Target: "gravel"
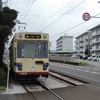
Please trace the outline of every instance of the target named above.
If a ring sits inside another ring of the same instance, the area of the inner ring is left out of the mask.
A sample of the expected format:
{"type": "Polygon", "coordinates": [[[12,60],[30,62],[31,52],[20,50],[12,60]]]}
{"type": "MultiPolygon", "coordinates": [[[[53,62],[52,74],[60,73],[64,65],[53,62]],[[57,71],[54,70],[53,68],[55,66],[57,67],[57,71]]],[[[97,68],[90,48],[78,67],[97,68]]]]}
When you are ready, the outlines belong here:
{"type": "Polygon", "coordinates": [[[11,94],[22,93],[26,93],[25,89],[18,83],[12,83],[14,84],[10,84],[8,90],[6,89],[5,91],[1,91],[0,95],[1,94],[11,94]]]}
{"type": "MultiPolygon", "coordinates": [[[[69,84],[60,80],[50,76],[49,77],[48,79],[43,78],[45,77],[40,77],[38,80],[40,81],[49,88],[51,89],[64,87],[71,86],[69,84]]],[[[1,94],[13,94],[22,93],[26,93],[26,90],[22,87],[20,83],[16,82],[18,83],[14,82],[11,84],[10,83],[8,90],[6,89],[5,91],[1,91],[0,95],[1,94]]],[[[27,88],[31,91],[40,91],[45,90],[40,86],[36,85],[32,85],[32,87],[30,84],[30,87],[26,85],[27,88]]]]}

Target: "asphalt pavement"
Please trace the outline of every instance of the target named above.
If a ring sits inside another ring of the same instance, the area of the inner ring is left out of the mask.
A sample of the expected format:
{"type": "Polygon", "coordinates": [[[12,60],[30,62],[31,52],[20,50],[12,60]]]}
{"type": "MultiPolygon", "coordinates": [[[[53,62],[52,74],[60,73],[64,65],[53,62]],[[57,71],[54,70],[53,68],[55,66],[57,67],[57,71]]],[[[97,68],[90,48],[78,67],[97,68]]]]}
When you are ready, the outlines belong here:
{"type": "MultiPolygon", "coordinates": [[[[91,65],[80,66],[72,65],[61,63],[54,62],[50,62],[50,69],[58,72],[64,73],[66,75],[71,76],[78,79],[81,79],[90,83],[99,85],[100,87],[100,65],[99,67],[100,63],[98,62],[88,61],[87,60],[87,64],[89,62],[90,64],[91,65]]],[[[81,62],[86,62],[85,60],[81,60],[77,59],[81,62]]]]}
{"type": "Polygon", "coordinates": [[[94,61],[90,61],[81,59],[76,59],[76,61],[80,62],[84,62],[89,63],[89,65],[97,67],[100,67],[100,62],[95,61],[94,63],[94,61]]]}

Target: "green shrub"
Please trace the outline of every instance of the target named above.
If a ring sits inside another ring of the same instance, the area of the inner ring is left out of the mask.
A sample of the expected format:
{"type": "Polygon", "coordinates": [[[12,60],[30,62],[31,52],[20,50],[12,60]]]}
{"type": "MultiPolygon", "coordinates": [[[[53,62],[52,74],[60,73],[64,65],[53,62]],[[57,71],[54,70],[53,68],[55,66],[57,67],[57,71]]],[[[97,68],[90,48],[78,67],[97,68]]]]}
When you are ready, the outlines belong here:
{"type": "Polygon", "coordinates": [[[2,60],[0,63],[0,69],[1,67],[3,71],[7,72],[7,64],[5,64],[2,60]]]}
{"type": "Polygon", "coordinates": [[[7,82],[6,81],[6,73],[1,67],[0,70],[0,86],[5,86],[7,82]]]}

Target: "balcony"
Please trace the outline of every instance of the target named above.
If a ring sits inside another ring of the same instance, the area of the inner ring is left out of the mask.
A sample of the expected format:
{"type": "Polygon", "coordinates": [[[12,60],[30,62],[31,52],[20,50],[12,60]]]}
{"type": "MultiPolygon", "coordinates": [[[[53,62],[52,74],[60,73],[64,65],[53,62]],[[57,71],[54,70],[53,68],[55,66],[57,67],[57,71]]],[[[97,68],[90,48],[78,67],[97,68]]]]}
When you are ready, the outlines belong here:
{"type": "Polygon", "coordinates": [[[84,52],[83,49],[80,49],[80,52],[84,52]]]}
{"type": "Polygon", "coordinates": [[[95,36],[96,35],[96,31],[94,31],[93,33],[92,31],[92,36],[95,36]]]}
{"type": "Polygon", "coordinates": [[[100,30],[96,32],[95,30],[92,34],[92,36],[95,36],[100,35],[100,30]]]}
{"type": "Polygon", "coordinates": [[[85,47],[85,42],[83,42],[83,47],[85,47]]]}
{"type": "Polygon", "coordinates": [[[77,39],[75,42],[77,45],[79,43],[77,39]]]}
{"type": "Polygon", "coordinates": [[[98,39],[94,39],[93,38],[92,43],[96,43],[100,42],[100,39],[96,40],[98,39]]]}
{"type": "Polygon", "coordinates": [[[100,50],[100,46],[96,47],[98,46],[94,46],[93,48],[92,46],[92,51],[96,51],[100,50]]]}
{"type": "Polygon", "coordinates": [[[89,39],[89,37],[87,36],[85,36],[85,39],[89,39]]]}
{"type": "Polygon", "coordinates": [[[89,45],[89,44],[86,40],[85,45],[89,45]]]}
{"type": "Polygon", "coordinates": [[[80,47],[83,47],[83,43],[80,43],[80,47]]]}
{"type": "Polygon", "coordinates": [[[76,45],[75,44],[75,48],[78,48],[80,46],[76,45]]]}
{"type": "Polygon", "coordinates": [[[83,41],[83,38],[80,38],[79,41],[83,41]]]}

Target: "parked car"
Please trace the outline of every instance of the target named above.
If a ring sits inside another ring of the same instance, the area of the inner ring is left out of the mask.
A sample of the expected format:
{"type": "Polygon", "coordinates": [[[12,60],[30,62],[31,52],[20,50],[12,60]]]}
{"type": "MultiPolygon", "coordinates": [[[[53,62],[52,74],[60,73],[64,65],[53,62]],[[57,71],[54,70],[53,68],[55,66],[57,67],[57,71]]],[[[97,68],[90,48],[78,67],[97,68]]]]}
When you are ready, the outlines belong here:
{"type": "Polygon", "coordinates": [[[93,59],[93,61],[99,61],[100,57],[100,55],[96,55],[93,59]]]}
{"type": "Polygon", "coordinates": [[[95,59],[93,58],[97,56],[95,55],[91,55],[93,56],[88,57],[88,61],[95,59]]]}
{"type": "Polygon", "coordinates": [[[83,61],[84,60],[91,56],[92,55],[87,55],[83,57],[83,61]]]}
{"type": "Polygon", "coordinates": [[[84,57],[81,55],[73,55],[72,58],[81,59],[84,57]]]}
{"type": "Polygon", "coordinates": [[[100,62],[100,57],[98,61],[100,62]]]}

